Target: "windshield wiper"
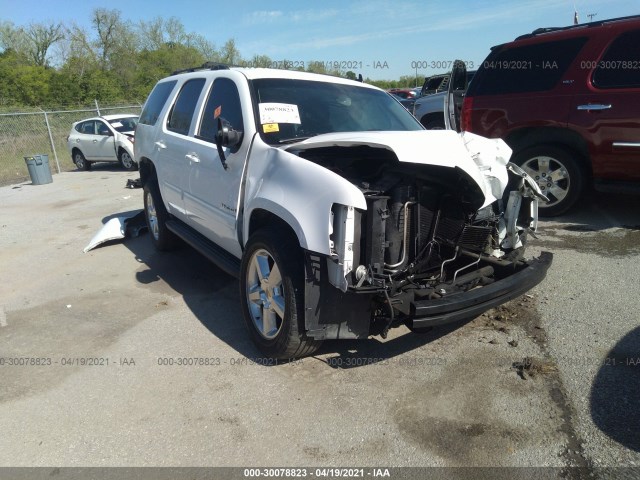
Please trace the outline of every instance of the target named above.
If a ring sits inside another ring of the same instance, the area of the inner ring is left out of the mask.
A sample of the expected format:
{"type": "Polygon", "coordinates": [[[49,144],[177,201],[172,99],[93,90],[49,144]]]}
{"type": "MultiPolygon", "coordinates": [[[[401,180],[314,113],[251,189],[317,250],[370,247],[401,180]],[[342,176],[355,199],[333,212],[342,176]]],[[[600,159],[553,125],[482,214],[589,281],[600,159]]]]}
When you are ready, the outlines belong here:
{"type": "Polygon", "coordinates": [[[278,141],[279,144],[296,143],[313,137],[319,135],[317,134],[313,134],[313,135],[297,137],[285,139],[282,139],[278,141]]]}

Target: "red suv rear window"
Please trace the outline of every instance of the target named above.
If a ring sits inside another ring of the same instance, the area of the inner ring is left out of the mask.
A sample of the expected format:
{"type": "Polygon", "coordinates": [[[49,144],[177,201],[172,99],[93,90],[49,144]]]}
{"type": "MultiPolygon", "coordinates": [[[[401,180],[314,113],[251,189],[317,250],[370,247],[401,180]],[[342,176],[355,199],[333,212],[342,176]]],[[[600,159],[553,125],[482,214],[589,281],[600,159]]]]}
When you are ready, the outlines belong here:
{"type": "Polygon", "coordinates": [[[600,61],[597,62],[597,67],[593,76],[593,84],[599,88],[627,88],[640,87],[640,30],[635,30],[623,34],[613,41],[600,61]]]}
{"type": "Polygon", "coordinates": [[[588,39],[584,37],[539,43],[512,48],[498,48],[487,57],[477,74],[478,82],[471,82],[469,95],[488,95],[545,91],[553,89],[588,39]]]}

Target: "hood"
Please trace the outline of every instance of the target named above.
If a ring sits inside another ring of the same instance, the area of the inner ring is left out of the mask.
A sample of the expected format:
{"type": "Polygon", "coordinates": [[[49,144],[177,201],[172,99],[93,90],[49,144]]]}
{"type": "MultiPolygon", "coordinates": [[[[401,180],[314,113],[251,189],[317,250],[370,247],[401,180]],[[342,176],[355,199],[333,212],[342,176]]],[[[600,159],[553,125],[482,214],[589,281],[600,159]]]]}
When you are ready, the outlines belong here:
{"type": "Polygon", "coordinates": [[[468,133],[460,134],[454,131],[440,130],[419,131],[363,132],[347,132],[323,134],[289,146],[286,150],[304,151],[316,148],[366,146],[386,149],[394,153],[400,162],[461,169],[476,183],[484,195],[485,201],[483,205],[487,205],[499,198],[506,185],[507,172],[506,167],[511,151],[502,140],[487,139],[468,133]]]}

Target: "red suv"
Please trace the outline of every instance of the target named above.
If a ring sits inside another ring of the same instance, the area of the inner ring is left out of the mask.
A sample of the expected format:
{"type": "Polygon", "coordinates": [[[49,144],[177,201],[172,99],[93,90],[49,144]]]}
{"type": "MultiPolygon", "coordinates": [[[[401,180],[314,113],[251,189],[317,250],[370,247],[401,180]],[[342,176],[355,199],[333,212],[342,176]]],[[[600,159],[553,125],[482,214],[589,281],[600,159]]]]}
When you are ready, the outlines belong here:
{"type": "Polygon", "coordinates": [[[597,190],[640,193],[640,15],[560,28],[543,28],[517,38],[512,42],[493,47],[471,83],[462,105],[461,129],[485,136],[504,139],[514,151],[512,161],[521,166],[534,178],[550,201],[546,205],[540,204],[540,214],[550,216],[562,214],[574,204],[589,185],[593,184],[597,190]]]}

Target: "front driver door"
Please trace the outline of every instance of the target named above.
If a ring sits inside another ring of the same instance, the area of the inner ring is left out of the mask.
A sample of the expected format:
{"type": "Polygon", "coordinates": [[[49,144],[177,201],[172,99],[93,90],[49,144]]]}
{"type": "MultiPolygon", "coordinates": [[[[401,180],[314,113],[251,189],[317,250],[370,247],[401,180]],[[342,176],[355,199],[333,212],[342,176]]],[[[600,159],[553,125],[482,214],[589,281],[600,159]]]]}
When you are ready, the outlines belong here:
{"type": "Polygon", "coordinates": [[[225,169],[217,150],[215,140],[219,117],[231,124],[235,131],[246,132],[238,89],[234,81],[223,76],[215,79],[209,92],[197,130],[189,152],[190,164],[188,183],[185,188],[184,201],[190,225],[228,251],[240,257],[242,253],[238,238],[236,225],[242,174],[251,139],[245,135],[237,146],[230,148],[223,147],[227,168],[225,169]]]}
{"type": "Polygon", "coordinates": [[[115,137],[113,132],[105,122],[97,120],[96,125],[97,133],[92,143],[95,149],[95,158],[99,160],[112,161],[117,160],[115,146],[115,137]]]}
{"type": "Polygon", "coordinates": [[[445,128],[451,130],[460,131],[460,117],[463,99],[467,88],[467,80],[466,67],[464,61],[456,60],[451,71],[447,92],[444,100],[445,128]]]}

